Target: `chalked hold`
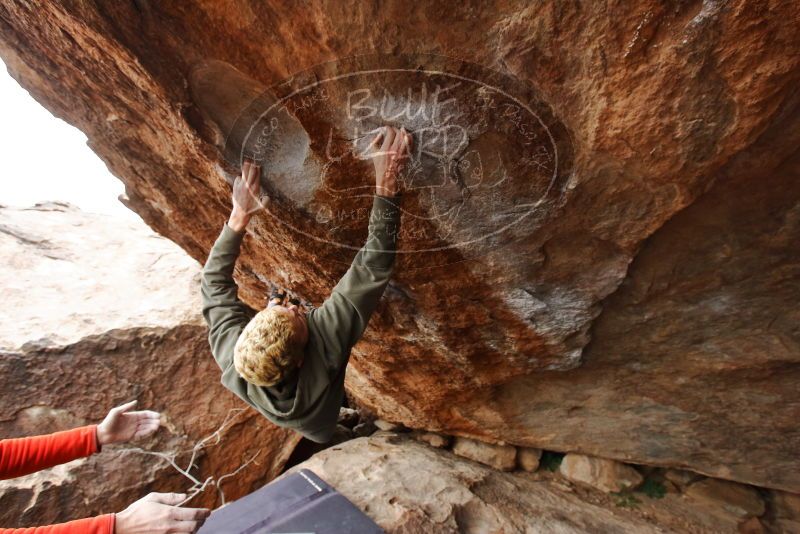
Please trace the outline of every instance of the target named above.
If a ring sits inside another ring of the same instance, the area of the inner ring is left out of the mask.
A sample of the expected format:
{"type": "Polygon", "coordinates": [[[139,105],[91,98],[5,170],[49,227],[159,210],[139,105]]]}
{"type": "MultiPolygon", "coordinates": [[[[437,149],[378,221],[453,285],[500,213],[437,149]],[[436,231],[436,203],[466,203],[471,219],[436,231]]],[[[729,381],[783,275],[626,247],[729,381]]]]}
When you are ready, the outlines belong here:
{"type": "Polygon", "coordinates": [[[401,178],[406,217],[401,238],[403,254],[425,254],[424,266],[450,263],[453,254],[481,256],[502,244],[526,238],[548,220],[560,204],[566,177],[571,173],[573,156],[570,137],[536,90],[507,75],[462,60],[422,54],[391,56],[359,56],[318,65],[268,87],[221,61],[205,61],[194,67],[190,81],[194,102],[217,128],[217,143],[231,169],[230,179],[245,157],[262,165],[262,192],[285,207],[288,213],[274,221],[322,245],[357,250],[361,245],[364,216],[368,213],[375,186],[366,177],[371,173],[370,143],[383,125],[405,128],[414,137],[413,149],[401,178]]]}

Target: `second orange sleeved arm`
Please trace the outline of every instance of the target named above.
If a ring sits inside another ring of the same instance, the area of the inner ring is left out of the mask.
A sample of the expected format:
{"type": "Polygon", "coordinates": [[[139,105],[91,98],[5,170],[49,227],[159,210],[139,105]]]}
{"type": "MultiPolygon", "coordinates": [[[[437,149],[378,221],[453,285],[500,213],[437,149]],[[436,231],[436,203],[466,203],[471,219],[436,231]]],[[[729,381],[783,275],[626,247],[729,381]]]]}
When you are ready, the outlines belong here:
{"type": "Polygon", "coordinates": [[[36,527],[22,528],[0,528],[0,534],[114,534],[115,520],[115,514],[109,514],[100,516],[72,521],[53,525],[36,527]]]}

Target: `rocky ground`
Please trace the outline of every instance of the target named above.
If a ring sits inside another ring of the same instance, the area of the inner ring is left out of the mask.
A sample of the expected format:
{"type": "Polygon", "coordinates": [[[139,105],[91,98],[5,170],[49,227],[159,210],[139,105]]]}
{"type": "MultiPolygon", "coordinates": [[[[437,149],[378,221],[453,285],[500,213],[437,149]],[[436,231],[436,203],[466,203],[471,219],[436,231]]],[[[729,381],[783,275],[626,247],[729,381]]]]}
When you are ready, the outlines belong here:
{"type": "Polygon", "coordinates": [[[450,437],[427,432],[401,432],[380,429],[372,435],[347,441],[325,450],[288,470],[310,469],[328,481],[389,533],[545,533],[644,532],[704,533],[800,533],[800,496],[709,478],[692,472],[628,465],[606,459],[572,454],[560,454],[506,446],[500,451],[495,444],[457,441],[449,451],[450,437]]]}

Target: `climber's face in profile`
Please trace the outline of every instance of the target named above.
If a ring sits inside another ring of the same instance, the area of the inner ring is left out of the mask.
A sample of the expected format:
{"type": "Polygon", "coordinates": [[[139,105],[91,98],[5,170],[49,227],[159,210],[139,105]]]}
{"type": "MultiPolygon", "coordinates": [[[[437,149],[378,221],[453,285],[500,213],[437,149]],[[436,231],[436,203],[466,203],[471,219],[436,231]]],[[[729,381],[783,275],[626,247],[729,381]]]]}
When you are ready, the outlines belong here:
{"type": "Polygon", "coordinates": [[[287,314],[291,319],[293,323],[293,327],[296,342],[302,346],[308,341],[308,330],[306,316],[298,306],[294,304],[290,304],[289,306],[285,306],[278,304],[274,304],[268,307],[279,313],[287,314]]]}

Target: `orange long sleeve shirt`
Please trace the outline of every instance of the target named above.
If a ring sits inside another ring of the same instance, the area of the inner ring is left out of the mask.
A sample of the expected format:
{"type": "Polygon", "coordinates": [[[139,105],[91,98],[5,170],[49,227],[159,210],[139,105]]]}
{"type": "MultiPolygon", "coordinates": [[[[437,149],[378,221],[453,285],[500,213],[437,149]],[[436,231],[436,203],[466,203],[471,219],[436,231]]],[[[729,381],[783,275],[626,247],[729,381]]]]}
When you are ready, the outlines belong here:
{"type": "MultiPolygon", "coordinates": [[[[96,453],[99,449],[96,436],[96,424],[67,431],[40,436],[0,440],[0,479],[7,479],[22,476],[96,453]]],[[[24,528],[0,528],[0,534],[114,534],[115,514],[105,515],[48,526],[24,528]]]]}

